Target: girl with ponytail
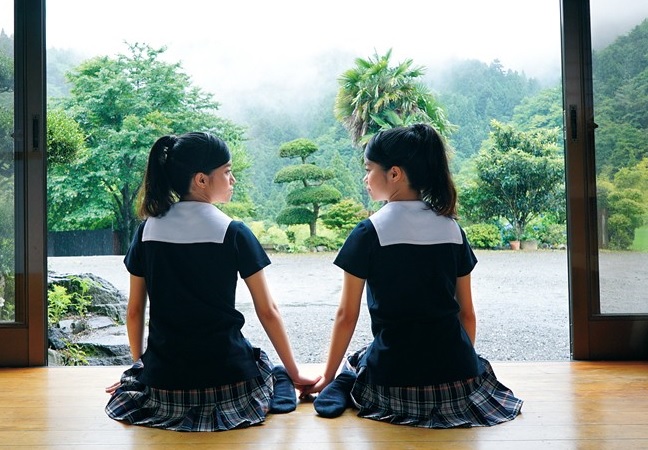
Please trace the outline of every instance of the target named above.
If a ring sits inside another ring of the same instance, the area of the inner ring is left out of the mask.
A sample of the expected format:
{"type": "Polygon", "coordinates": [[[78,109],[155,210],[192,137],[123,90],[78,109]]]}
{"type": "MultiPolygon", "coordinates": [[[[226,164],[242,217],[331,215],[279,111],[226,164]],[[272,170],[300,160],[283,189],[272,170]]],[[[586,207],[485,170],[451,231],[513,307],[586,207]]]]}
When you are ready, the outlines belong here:
{"type": "Polygon", "coordinates": [[[294,410],[297,402],[295,388],[313,385],[319,379],[302,376],[295,362],[280,314],[268,290],[263,269],[270,261],[255,236],[242,222],[232,220],[212,204],[229,202],[235,183],[229,149],[222,140],[208,133],[192,132],[177,136],[165,136],[156,141],[150,152],[140,196],[139,214],[143,220],[123,261],[130,274],[130,289],[127,313],[127,329],[134,365],[123,373],[120,381],[105,389],[111,396],[105,411],[110,417],[126,423],[182,431],[214,431],[245,427],[264,422],[267,412],[284,413],[294,410]],[[235,307],[236,284],[239,276],[244,280],[251,294],[255,310],[283,365],[273,366],[264,352],[250,344],[241,333],[245,318],[235,307]],[[150,306],[147,344],[144,346],[146,299],[150,306]]]}
{"type": "Polygon", "coordinates": [[[430,125],[419,124],[380,132],[369,141],[365,149],[366,187],[373,200],[386,202],[379,211],[357,225],[333,262],[345,271],[340,303],[335,319],[328,358],[322,379],[306,393],[320,392],[314,403],[315,410],[323,417],[337,417],[350,405],[359,408],[358,416],[397,424],[433,428],[488,426],[514,419],[521,409],[522,401],[497,380],[489,362],[475,353],[476,318],[472,300],[470,274],[477,261],[461,228],[455,220],[457,193],[450,173],[446,148],[439,134],[430,125]],[[370,345],[347,356],[339,375],[335,377],[356,326],[365,283],[373,337],[370,345]]]}

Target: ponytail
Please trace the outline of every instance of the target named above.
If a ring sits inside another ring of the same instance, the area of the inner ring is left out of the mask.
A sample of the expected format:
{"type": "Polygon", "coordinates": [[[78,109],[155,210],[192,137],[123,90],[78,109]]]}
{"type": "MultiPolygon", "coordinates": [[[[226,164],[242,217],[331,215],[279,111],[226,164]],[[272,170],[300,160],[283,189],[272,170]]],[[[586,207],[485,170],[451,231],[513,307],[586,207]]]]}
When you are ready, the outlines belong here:
{"type": "Polygon", "coordinates": [[[142,218],[163,216],[178,199],[178,195],[173,191],[167,172],[166,167],[169,156],[178,139],[175,136],[169,135],[158,139],[154,144],[150,151],[143,184],[140,190],[139,195],[140,199],[138,211],[138,215],[142,218]]]}
{"type": "Polygon", "coordinates": [[[428,149],[424,154],[427,164],[427,173],[422,173],[421,179],[416,179],[416,183],[413,187],[420,190],[422,200],[431,208],[441,215],[449,217],[456,218],[457,214],[456,204],[457,200],[457,192],[450,171],[447,150],[445,145],[440,135],[431,126],[425,125],[415,125],[414,129],[420,133],[421,137],[425,143],[424,149],[428,149]]]}
{"type": "Polygon", "coordinates": [[[406,172],[411,188],[419,191],[421,200],[425,202],[428,207],[440,215],[455,218],[457,213],[457,192],[450,172],[446,146],[441,137],[434,128],[426,124],[418,124],[406,127],[399,127],[383,131],[375,135],[369,142],[365,150],[365,158],[378,164],[385,170],[397,165],[406,172]]]}

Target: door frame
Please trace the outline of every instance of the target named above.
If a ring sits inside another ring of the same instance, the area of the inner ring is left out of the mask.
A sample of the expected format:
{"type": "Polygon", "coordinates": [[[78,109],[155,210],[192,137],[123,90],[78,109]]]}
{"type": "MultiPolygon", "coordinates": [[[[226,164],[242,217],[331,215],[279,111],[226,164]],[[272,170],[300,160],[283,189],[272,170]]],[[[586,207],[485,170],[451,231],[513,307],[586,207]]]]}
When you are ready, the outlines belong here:
{"type": "Polygon", "coordinates": [[[648,315],[619,315],[601,314],[600,307],[596,174],[595,165],[595,123],[593,93],[590,12],[589,0],[561,0],[561,20],[563,83],[565,161],[568,228],[567,226],[570,315],[570,330],[573,359],[580,360],[624,359],[631,360],[648,360],[648,315]]]}
{"type": "Polygon", "coordinates": [[[45,30],[45,0],[14,0],[14,67],[15,72],[14,105],[15,194],[16,284],[16,322],[0,325],[0,366],[41,366],[47,364],[47,316],[46,291],[47,287],[46,234],[46,140],[45,125],[46,121],[45,30]]]}

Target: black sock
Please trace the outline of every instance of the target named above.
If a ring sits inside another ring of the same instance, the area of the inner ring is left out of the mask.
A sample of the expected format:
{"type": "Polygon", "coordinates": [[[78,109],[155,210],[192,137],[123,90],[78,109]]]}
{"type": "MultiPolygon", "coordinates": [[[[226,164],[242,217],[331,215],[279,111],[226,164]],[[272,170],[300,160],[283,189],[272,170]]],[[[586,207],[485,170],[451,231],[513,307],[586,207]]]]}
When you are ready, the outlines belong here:
{"type": "Polygon", "coordinates": [[[274,379],[274,392],[270,407],[270,412],[275,414],[288,413],[296,409],[297,401],[295,389],[294,385],[283,366],[278,365],[273,368],[272,372],[274,379]]]}
{"type": "Polygon", "coordinates": [[[334,418],[340,416],[351,403],[350,393],[357,377],[354,372],[346,370],[342,372],[328,385],[321,391],[314,401],[314,407],[316,411],[320,416],[328,418],[334,418]]]}

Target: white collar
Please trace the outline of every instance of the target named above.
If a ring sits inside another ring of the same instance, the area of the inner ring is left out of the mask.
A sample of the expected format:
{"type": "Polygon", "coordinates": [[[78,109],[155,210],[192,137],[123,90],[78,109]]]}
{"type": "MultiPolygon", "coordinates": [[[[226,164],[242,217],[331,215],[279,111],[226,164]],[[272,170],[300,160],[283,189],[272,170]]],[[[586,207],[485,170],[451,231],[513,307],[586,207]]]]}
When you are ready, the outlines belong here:
{"type": "Polygon", "coordinates": [[[172,205],[169,211],[163,217],[155,217],[147,219],[144,227],[142,241],[156,241],[174,243],[199,243],[204,242],[223,243],[226,232],[232,219],[210,203],[190,201],[181,201],[172,205]]]}
{"type": "Polygon", "coordinates": [[[423,201],[395,201],[386,204],[369,218],[374,226],[381,246],[400,244],[429,245],[448,243],[459,244],[463,242],[459,225],[452,219],[438,214],[430,210],[423,201]]]}

